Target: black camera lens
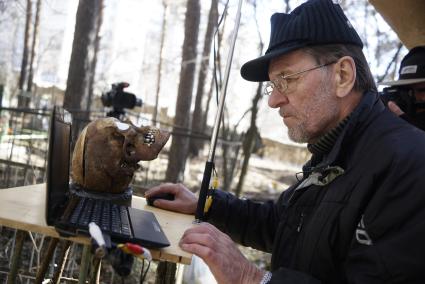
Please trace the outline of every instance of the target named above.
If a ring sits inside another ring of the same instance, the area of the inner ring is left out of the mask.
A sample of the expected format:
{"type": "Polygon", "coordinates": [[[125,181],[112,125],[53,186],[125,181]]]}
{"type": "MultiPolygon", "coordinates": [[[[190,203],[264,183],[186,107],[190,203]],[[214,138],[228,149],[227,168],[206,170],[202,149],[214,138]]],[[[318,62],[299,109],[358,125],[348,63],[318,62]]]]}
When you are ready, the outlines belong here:
{"type": "Polygon", "coordinates": [[[411,89],[406,88],[394,87],[389,87],[383,89],[382,93],[380,93],[380,97],[383,102],[387,106],[389,101],[392,101],[398,105],[402,111],[409,115],[414,114],[415,110],[415,99],[411,89]]]}
{"type": "Polygon", "coordinates": [[[103,105],[107,107],[113,107],[119,109],[123,109],[125,108],[132,109],[137,106],[141,107],[143,104],[142,100],[137,98],[134,94],[124,91],[124,89],[130,85],[124,81],[120,83],[112,84],[111,90],[101,95],[101,100],[103,105]]]}

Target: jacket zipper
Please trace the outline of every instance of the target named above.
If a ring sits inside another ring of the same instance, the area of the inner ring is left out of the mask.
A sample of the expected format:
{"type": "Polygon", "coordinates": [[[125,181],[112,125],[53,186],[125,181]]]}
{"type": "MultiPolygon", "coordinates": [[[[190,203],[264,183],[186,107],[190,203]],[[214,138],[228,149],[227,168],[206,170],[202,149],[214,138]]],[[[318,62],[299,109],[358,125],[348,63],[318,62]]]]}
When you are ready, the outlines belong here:
{"type": "Polygon", "coordinates": [[[301,214],[299,223],[297,227],[297,232],[299,233],[301,230],[303,223],[304,216],[304,212],[301,213],[301,214]]]}

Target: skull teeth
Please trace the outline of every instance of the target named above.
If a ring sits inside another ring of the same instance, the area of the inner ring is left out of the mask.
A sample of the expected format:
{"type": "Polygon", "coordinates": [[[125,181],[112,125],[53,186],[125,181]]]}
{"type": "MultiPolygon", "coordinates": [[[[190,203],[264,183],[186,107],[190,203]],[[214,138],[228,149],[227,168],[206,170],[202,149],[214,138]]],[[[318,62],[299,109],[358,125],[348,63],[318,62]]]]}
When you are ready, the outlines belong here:
{"type": "Polygon", "coordinates": [[[144,144],[148,145],[149,147],[153,144],[155,143],[155,135],[156,131],[152,129],[149,129],[147,133],[144,136],[144,144]]]}
{"type": "Polygon", "coordinates": [[[133,169],[135,166],[137,169],[137,164],[136,166],[131,164],[126,163],[128,162],[123,161],[120,165],[121,168],[125,169],[130,168],[128,169],[133,169]]]}

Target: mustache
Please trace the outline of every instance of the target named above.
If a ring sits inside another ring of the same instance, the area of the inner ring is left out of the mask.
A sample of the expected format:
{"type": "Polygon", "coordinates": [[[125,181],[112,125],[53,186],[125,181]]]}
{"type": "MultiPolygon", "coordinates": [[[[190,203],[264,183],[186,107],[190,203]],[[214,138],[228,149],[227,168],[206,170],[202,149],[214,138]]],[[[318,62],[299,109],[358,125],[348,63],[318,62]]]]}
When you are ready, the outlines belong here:
{"type": "Polygon", "coordinates": [[[279,110],[279,114],[281,117],[294,116],[294,115],[291,111],[282,109],[281,107],[279,110]]]}

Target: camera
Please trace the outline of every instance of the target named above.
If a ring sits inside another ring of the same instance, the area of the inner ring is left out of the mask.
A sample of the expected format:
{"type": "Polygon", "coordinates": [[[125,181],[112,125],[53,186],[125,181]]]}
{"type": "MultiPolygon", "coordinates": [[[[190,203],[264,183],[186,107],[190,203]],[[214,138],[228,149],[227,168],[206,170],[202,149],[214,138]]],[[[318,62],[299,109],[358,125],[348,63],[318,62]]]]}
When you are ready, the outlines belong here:
{"type": "Polygon", "coordinates": [[[412,89],[404,87],[387,87],[380,93],[380,97],[386,106],[390,100],[391,101],[395,102],[400,108],[403,112],[410,116],[415,115],[416,109],[416,100],[412,89]]]}
{"type": "Polygon", "coordinates": [[[129,87],[129,83],[123,82],[112,84],[111,90],[101,95],[101,100],[104,106],[108,107],[113,106],[111,107],[122,109],[127,108],[131,109],[137,106],[142,107],[142,100],[137,98],[134,94],[124,91],[124,87],[125,88],[129,87]]]}
{"type": "Polygon", "coordinates": [[[142,100],[137,98],[134,94],[124,91],[124,89],[128,87],[130,83],[124,82],[121,82],[112,84],[111,90],[101,95],[101,99],[102,103],[105,107],[111,107],[114,109],[106,114],[109,116],[114,117],[119,119],[125,115],[124,108],[131,109],[137,106],[141,107],[143,103],[142,104],[142,100]]]}

